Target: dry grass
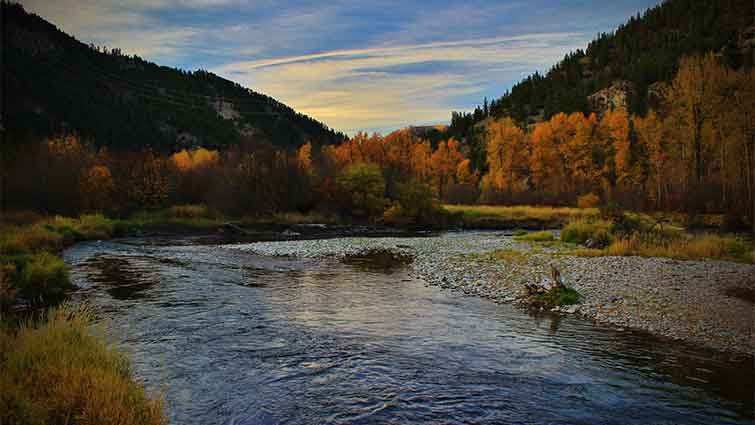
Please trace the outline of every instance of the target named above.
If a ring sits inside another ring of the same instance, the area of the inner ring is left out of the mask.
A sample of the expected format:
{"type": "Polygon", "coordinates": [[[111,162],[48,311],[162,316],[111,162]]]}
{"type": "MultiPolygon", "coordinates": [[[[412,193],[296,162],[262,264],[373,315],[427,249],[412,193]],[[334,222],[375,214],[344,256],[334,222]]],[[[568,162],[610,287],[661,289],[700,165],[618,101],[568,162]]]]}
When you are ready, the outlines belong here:
{"type": "Polygon", "coordinates": [[[61,248],[63,244],[63,236],[55,232],[35,224],[26,226],[6,225],[1,228],[2,234],[0,237],[0,251],[4,254],[9,255],[34,252],[49,250],[53,251],[61,248]]]}
{"type": "Polygon", "coordinates": [[[719,259],[739,261],[746,261],[751,260],[752,254],[745,243],[740,239],[730,236],[723,236],[711,234],[706,234],[699,236],[675,240],[663,243],[656,243],[641,237],[622,238],[615,241],[606,249],[606,255],[621,256],[634,255],[648,257],[664,257],[693,260],[702,259],[719,259]]]}
{"type": "Polygon", "coordinates": [[[481,217],[498,218],[506,220],[515,221],[537,220],[544,221],[567,221],[580,218],[598,216],[598,209],[594,208],[585,208],[585,209],[565,207],[529,206],[501,206],[479,205],[444,205],[450,212],[460,212],[469,217],[481,217]]]}
{"type": "Polygon", "coordinates": [[[588,249],[582,248],[575,250],[570,254],[586,257],[609,256],[629,256],[660,257],[689,260],[715,259],[755,263],[755,254],[745,241],[735,237],[710,234],[696,236],[684,235],[672,239],[654,238],[647,235],[637,235],[627,238],[621,238],[614,240],[606,249],[588,249]]]}
{"type": "Polygon", "coordinates": [[[85,308],[74,309],[66,305],[49,310],[41,319],[24,321],[17,329],[0,328],[0,422],[32,424],[167,424],[162,400],[149,398],[144,389],[132,379],[128,359],[104,340],[100,328],[91,326],[92,312],[85,308]]]}
{"type": "Polygon", "coordinates": [[[536,232],[527,233],[523,235],[519,236],[515,236],[515,239],[520,241],[541,242],[548,242],[556,240],[553,233],[549,231],[540,231],[536,232]]]}

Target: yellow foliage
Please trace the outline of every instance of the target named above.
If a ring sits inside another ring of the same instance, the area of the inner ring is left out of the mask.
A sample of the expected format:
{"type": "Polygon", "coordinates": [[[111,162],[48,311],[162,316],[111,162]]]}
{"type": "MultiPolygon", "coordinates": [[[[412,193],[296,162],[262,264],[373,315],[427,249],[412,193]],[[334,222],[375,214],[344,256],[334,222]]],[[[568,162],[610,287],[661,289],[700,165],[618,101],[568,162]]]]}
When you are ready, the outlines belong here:
{"type": "Polygon", "coordinates": [[[108,167],[104,165],[96,165],[84,171],[80,180],[80,189],[85,209],[101,211],[110,206],[112,199],[112,193],[115,187],[111,173],[108,167]]]}
{"type": "Polygon", "coordinates": [[[588,193],[577,198],[577,204],[578,208],[592,208],[597,207],[600,202],[600,198],[593,193],[588,193]]]}
{"type": "Polygon", "coordinates": [[[219,153],[214,150],[210,150],[200,147],[190,152],[184,149],[174,154],[169,157],[180,171],[184,172],[201,167],[208,166],[217,163],[219,159],[219,153]]]}

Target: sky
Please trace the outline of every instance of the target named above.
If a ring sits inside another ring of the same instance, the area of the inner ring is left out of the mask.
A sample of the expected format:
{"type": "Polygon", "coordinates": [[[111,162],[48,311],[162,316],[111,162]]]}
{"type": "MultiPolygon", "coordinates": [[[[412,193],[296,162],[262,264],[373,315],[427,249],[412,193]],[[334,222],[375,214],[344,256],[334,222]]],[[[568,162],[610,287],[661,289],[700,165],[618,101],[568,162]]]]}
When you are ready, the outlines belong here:
{"type": "Polygon", "coordinates": [[[159,64],[190,70],[204,69],[268,95],[349,135],[358,131],[385,132],[406,126],[448,123],[451,111],[470,111],[485,98],[497,98],[519,80],[536,71],[544,72],[570,51],[583,47],[599,33],[611,31],[630,17],[656,4],[659,0],[505,0],[373,1],[351,0],[314,1],[168,0],[21,0],[26,9],[38,14],[83,42],[121,48],[125,54],[135,54],[159,64]]]}

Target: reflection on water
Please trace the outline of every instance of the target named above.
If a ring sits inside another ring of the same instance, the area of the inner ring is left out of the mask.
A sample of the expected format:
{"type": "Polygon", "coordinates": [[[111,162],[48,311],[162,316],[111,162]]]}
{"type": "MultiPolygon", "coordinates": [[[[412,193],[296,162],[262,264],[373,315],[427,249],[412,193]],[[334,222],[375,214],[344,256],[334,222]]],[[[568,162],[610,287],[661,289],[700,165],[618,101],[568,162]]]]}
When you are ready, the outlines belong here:
{"type": "Polygon", "coordinates": [[[133,360],[135,371],[151,388],[166,388],[166,398],[173,423],[501,423],[752,423],[752,359],[738,360],[678,343],[660,341],[645,334],[596,326],[579,318],[529,314],[507,306],[430,287],[406,274],[406,268],[380,255],[349,259],[344,262],[261,257],[210,246],[140,246],[111,243],[82,243],[65,252],[66,260],[73,265],[73,279],[85,289],[76,293],[90,300],[118,331],[133,360]]]}

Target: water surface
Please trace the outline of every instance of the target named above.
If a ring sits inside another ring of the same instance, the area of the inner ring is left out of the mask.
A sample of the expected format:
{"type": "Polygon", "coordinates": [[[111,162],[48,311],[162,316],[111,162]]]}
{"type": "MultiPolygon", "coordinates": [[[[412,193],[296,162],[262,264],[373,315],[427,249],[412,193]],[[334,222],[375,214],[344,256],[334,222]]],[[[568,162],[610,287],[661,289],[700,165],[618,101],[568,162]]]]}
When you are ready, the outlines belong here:
{"type": "Polygon", "coordinates": [[[603,424],[694,423],[704,424],[751,423],[753,418],[753,359],[737,361],[713,352],[650,337],[646,334],[601,327],[581,319],[548,315],[533,316],[512,307],[435,288],[411,277],[405,265],[359,260],[348,262],[261,257],[216,246],[148,246],[115,242],[82,243],[66,251],[65,260],[72,265],[74,282],[83,288],[76,296],[89,300],[114,329],[133,361],[136,376],[152,389],[164,390],[172,423],[230,424],[405,423],[599,423],[603,424]]]}

